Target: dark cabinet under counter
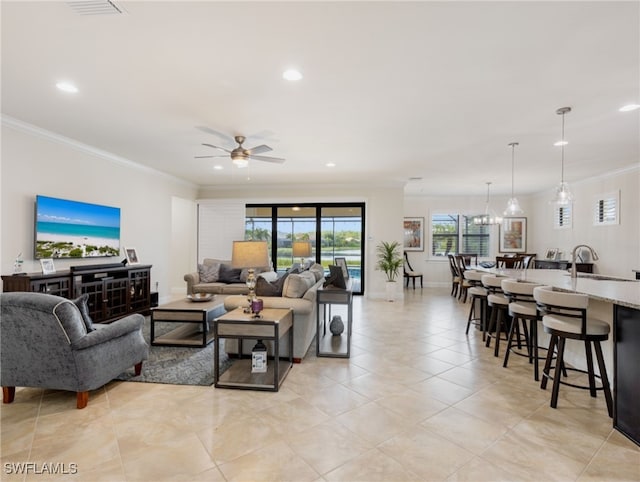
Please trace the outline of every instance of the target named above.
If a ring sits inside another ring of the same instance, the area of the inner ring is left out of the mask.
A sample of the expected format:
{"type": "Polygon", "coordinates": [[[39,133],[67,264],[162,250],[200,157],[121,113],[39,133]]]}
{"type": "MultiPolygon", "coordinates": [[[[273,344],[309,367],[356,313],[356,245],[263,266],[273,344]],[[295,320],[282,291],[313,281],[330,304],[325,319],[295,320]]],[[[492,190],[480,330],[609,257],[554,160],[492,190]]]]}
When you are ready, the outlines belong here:
{"type": "Polygon", "coordinates": [[[614,304],[614,427],[640,446],[640,310],[614,304]]]}
{"type": "MultiPolygon", "coordinates": [[[[539,260],[535,259],[535,269],[556,269],[567,270],[571,268],[571,261],[567,260],[539,260]]],[[[593,263],[576,263],[576,270],[579,272],[589,273],[593,273],[593,263]]]]}

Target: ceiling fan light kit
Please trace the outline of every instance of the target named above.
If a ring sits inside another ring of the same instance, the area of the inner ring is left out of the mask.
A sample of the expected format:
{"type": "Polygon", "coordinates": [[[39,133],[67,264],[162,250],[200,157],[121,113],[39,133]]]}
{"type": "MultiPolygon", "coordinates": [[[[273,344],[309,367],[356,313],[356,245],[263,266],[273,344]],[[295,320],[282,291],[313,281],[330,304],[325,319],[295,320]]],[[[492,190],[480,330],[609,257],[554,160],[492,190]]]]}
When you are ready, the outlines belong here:
{"type": "MultiPolygon", "coordinates": [[[[283,163],[286,159],[269,156],[257,155],[263,153],[272,151],[272,148],[264,144],[253,147],[254,148],[246,149],[242,146],[246,139],[244,136],[238,135],[233,138],[238,145],[238,146],[232,150],[222,147],[207,143],[203,143],[202,145],[223,151],[229,154],[233,164],[239,168],[245,168],[249,165],[249,160],[256,160],[274,163],[283,163]]],[[[196,156],[196,158],[204,158],[227,157],[218,155],[219,156],[196,156]]],[[[204,130],[204,128],[199,129],[204,130]]]]}

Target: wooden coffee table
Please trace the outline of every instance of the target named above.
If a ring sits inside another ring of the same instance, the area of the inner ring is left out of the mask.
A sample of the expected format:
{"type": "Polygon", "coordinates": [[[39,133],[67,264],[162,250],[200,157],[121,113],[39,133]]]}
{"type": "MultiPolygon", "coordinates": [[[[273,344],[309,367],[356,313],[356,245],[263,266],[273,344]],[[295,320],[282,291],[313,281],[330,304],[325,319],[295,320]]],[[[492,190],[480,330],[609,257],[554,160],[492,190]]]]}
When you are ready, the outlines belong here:
{"type": "Polygon", "coordinates": [[[224,295],[214,295],[211,301],[192,301],[187,298],[171,302],[152,309],[151,314],[150,338],[151,345],[204,347],[214,339],[213,320],[224,313],[224,295]],[[156,337],[155,333],[156,323],[168,323],[180,323],[180,326],[166,333],[156,337]]]}
{"type": "Polygon", "coordinates": [[[242,308],[238,308],[215,319],[213,325],[215,339],[229,338],[238,340],[238,359],[234,360],[230,368],[220,375],[219,357],[215,357],[214,368],[215,388],[230,388],[277,391],[280,385],[293,365],[293,311],[289,309],[264,309],[260,314],[260,318],[255,318],[253,314],[244,313],[242,308]],[[243,340],[251,340],[252,344],[257,340],[273,341],[273,359],[269,359],[267,363],[267,371],[262,373],[252,373],[251,355],[246,358],[242,358],[242,350],[243,340]],[[285,364],[281,367],[279,352],[280,340],[286,333],[288,337],[289,358],[285,364]]]}

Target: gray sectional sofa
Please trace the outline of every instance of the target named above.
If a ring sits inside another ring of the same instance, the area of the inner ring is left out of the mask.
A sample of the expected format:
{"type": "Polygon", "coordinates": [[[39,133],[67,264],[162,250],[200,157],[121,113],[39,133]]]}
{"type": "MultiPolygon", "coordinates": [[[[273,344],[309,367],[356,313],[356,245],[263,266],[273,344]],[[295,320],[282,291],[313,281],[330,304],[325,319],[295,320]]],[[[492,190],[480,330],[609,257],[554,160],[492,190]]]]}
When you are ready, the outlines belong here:
{"type": "MultiPolygon", "coordinates": [[[[293,309],[294,347],[293,357],[295,362],[300,362],[304,357],[316,334],[317,312],[316,296],[318,288],[324,284],[324,270],[320,264],[314,264],[309,269],[297,274],[289,274],[284,281],[282,288],[282,296],[262,296],[257,290],[257,297],[263,300],[264,308],[289,308],[293,309]]],[[[224,303],[225,308],[228,312],[239,307],[247,307],[247,297],[239,295],[225,297],[224,303]]],[[[229,339],[225,341],[225,352],[233,354],[238,354],[238,341],[229,339]]],[[[243,353],[249,354],[254,344],[251,339],[243,343],[243,353]]],[[[280,357],[289,356],[287,344],[280,344],[280,357]]],[[[273,347],[268,345],[269,354],[273,355],[273,347]]]]}
{"type": "MultiPolygon", "coordinates": [[[[205,258],[202,263],[198,265],[198,270],[194,272],[186,274],[183,279],[187,282],[187,295],[192,295],[196,293],[229,294],[247,294],[246,278],[248,274],[248,270],[233,269],[230,260],[225,260],[209,258],[205,258]]],[[[277,279],[277,275],[270,266],[255,268],[256,276],[261,275],[270,281],[277,279]]]]}

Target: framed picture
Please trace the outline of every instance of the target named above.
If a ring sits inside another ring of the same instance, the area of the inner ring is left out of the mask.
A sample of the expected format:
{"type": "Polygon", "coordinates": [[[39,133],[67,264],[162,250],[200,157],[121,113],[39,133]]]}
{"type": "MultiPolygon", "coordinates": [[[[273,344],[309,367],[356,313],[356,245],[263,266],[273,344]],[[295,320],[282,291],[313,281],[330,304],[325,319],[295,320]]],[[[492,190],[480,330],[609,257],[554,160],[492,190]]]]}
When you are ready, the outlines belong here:
{"type": "Polygon", "coordinates": [[[546,250],[545,259],[548,260],[555,260],[558,254],[559,250],[558,248],[549,248],[546,250]]]}
{"type": "Polygon", "coordinates": [[[404,251],[424,251],[424,217],[405,217],[403,226],[404,230],[404,243],[403,247],[404,251]]]}
{"type": "Polygon", "coordinates": [[[508,218],[504,218],[499,230],[499,251],[506,253],[526,253],[526,247],[527,223],[527,217],[510,217],[508,218]]]}
{"type": "Polygon", "coordinates": [[[349,279],[349,274],[345,257],[336,257],[334,263],[335,261],[335,265],[340,267],[343,273],[344,280],[349,279]]]}
{"type": "Polygon", "coordinates": [[[41,259],[40,261],[43,275],[44,274],[51,274],[56,272],[56,270],[54,264],[53,259],[41,259]]]}
{"type": "Polygon", "coordinates": [[[127,264],[132,265],[134,265],[139,264],[139,260],[136,249],[132,248],[128,247],[130,248],[124,248],[127,264]]]}

